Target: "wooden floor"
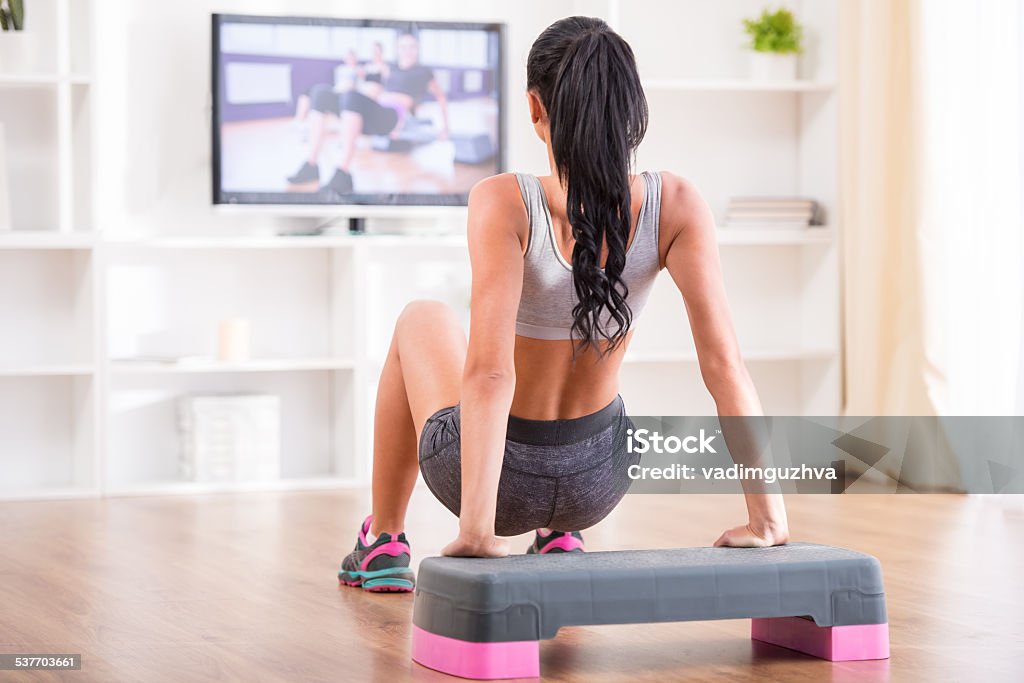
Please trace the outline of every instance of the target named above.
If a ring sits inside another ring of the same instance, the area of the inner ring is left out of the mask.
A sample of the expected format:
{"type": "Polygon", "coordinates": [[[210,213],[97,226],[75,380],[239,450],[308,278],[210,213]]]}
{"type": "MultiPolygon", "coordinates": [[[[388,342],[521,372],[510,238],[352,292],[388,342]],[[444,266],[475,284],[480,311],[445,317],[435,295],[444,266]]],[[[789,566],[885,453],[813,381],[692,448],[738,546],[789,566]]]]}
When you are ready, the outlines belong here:
{"type": "MultiPolygon", "coordinates": [[[[412,595],[376,595],[336,585],[336,564],[351,545],[369,500],[364,492],[336,492],[243,494],[0,504],[0,652],[82,653],[82,672],[20,677],[0,671],[0,680],[144,681],[454,681],[409,660],[412,595]]],[[[946,681],[1024,681],[1024,511],[980,497],[925,495],[839,496],[792,496],[788,501],[794,540],[830,543],[872,553],[883,562],[890,618],[891,660],[833,664],[749,639],[749,621],[566,628],[555,640],[543,642],[541,668],[545,679],[572,681],[946,681]]],[[[706,545],[742,517],[742,501],[732,496],[631,496],[607,519],[585,536],[592,550],[706,545]]],[[[416,491],[407,529],[417,558],[434,554],[454,534],[455,520],[423,490],[416,491]]]]}

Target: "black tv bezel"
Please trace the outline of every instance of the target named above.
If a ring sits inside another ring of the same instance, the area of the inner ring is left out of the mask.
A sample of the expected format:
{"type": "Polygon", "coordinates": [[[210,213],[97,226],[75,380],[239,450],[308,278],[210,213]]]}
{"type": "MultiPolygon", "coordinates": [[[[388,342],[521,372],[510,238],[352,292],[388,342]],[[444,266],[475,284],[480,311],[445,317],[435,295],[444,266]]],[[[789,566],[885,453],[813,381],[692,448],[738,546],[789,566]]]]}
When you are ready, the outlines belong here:
{"type": "Polygon", "coordinates": [[[242,192],[224,191],[221,187],[221,149],[220,142],[221,114],[219,101],[221,61],[219,28],[224,23],[282,24],[334,26],[484,30],[497,32],[499,44],[497,71],[498,109],[498,141],[496,159],[496,175],[506,171],[506,105],[507,101],[505,64],[506,56],[506,24],[501,22],[463,22],[292,16],[252,15],[213,13],[211,17],[211,86],[212,120],[211,130],[212,158],[212,201],[213,205],[292,206],[467,206],[469,193],[437,194],[388,193],[350,195],[341,202],[329,200],[317,194],[278,192],[242,192]]]}

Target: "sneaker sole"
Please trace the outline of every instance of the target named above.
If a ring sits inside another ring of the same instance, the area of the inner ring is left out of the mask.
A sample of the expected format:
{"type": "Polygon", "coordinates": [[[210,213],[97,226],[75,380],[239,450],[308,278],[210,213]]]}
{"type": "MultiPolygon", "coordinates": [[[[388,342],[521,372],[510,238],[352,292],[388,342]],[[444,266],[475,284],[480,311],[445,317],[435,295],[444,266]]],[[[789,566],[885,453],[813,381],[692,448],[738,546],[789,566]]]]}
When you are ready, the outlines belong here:
{"type": "Polygon", "coordinates": [[[581,553],[586,552],[584,548],[575,548],[571,550],[566,550],[558,547],[545,551],[539,551],[532,545],[527,549],[526,554],[551,554],[574,553],[581,553]]]}
{"type": "Polygon", "coordinates": [[[372,592],[410,592],[414,590],[414,581],[409,579],[397,578],[384,578],[380,579],[372,579],[363,582],[363,589],[372,592]]]}
{"type": "Polygon", "coordinates": [[[376,592],[412,592],[415,588],[415,582],[413,574],[408,568],[400,567],[393,570],[381,570],[377,572],[369,572],[375,575],[368,578],[363,576],[358,572],[339,572],[338,577],[340,584],[352,587],[362,587],[365,591],[376,592]]]}

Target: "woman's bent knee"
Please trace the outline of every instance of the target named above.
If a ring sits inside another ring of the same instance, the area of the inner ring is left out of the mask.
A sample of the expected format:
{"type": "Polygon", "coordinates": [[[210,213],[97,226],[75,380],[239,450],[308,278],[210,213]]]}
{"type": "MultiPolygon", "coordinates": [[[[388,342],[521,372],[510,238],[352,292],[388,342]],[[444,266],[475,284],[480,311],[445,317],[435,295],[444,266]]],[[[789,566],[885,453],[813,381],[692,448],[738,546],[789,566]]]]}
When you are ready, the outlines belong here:
{"type": "Polygon", "coordinates": [[[447,320],[458,321],[458,317],[450,305],[442,301],[426,299],[413,300],[405,306],[398,319],[398,324],[424,320],[432,322],[447,320]]]}

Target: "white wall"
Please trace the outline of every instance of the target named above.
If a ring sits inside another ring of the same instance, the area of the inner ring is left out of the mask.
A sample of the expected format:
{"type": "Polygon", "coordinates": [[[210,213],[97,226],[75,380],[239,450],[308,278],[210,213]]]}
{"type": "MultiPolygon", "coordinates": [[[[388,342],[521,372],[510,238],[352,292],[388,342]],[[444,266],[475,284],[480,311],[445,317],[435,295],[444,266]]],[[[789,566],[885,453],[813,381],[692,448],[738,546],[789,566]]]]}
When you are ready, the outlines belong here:
{"type": "MultiPolygon", "coordinates": [[[[89,235],[91,228],[113,236],[268,233],[314,220],[213,210],[210,197],[210,13],[219,12],[502,21],[508,25],[508,163],[515,170],[546,172],[545,150],[532,133],[523,96],[526,54],[535,37],[554,20],[570,14],[603,15],[618,6],[625,14],[612,22],[635,47],[644,78],[673,78],[648,88],[652,118],[647,140],[637,156],[640,169],[671,169],[694,180],[719,214],[730,193],[807,193],[834,207],[837,169],[835,91],[827,59],[807,61],[803,76],[825,81],[805,90],[784,82],[753,89],[746,83],[738,19],[760,9],[759,1],[559,0],[518,2],[290,2],[267,0],[167,3],[120,0],[51,0],[68,18],[71,28],[54,83],[5,90],[0,115],[24,128],[16,158],[58,160],[13,189],[23,206],[39,206],[38,219],[19,226],[37,231],[0,247],[0,314],[17,333],[0,343],[0,431],[9,447],[0,449],[0,470],[23,472],[16,480],[0,480],[0,496],[43,494],[196,490],[177,480],[174,401],[182,394],[259,391],[282,395],[283,475],[299,485],[328,485],[366,475],[372,403],[380,361],[398,311],[412,297],[440,298],[468,314],[468,270],[464,245],[455,240],[147,240],[127,245],[89,235]],[[242,316],[252,321],[254,364],[239,367],[213,366],[202,369],[118,359],[153,354],[214,354],[218,320],[242,316]]],[[[766,410],[773,414],[835,414],[839,401],[838,225],[827,231],[765,239],[754,231],[723,231],[723,269],[740,341],[766,410]]],[[[710,414],[715,409],[701,381],[679,293],[663,276],[649,302],[622,374],[622,392],[634,414],[710,414]]],[[[821,45],[834,47],[836,2],[809,0],[795,4],[821,45]]]]}
{"type": "Polygon", "coordinates": [[[544,149],[531,130],[524,96],[526,55],[533,40],[550,22],[573,12],[573,1],[517,2],[438,0],[428,3],[393,0],[361,1],[193,0],[183,3],[134,2],[127,0],[100,0],[95,59],[98,226],[106,231],[165,234],[231,232],[301,225],[302,219],[220,214],[211,207],[210,144],[211,108],[210,83],[210,13],[224,13],[477,21],[501,21],[507,24],[508,81],[507,164],[517,170],[544,172],[547,167],[544,149]]]}

